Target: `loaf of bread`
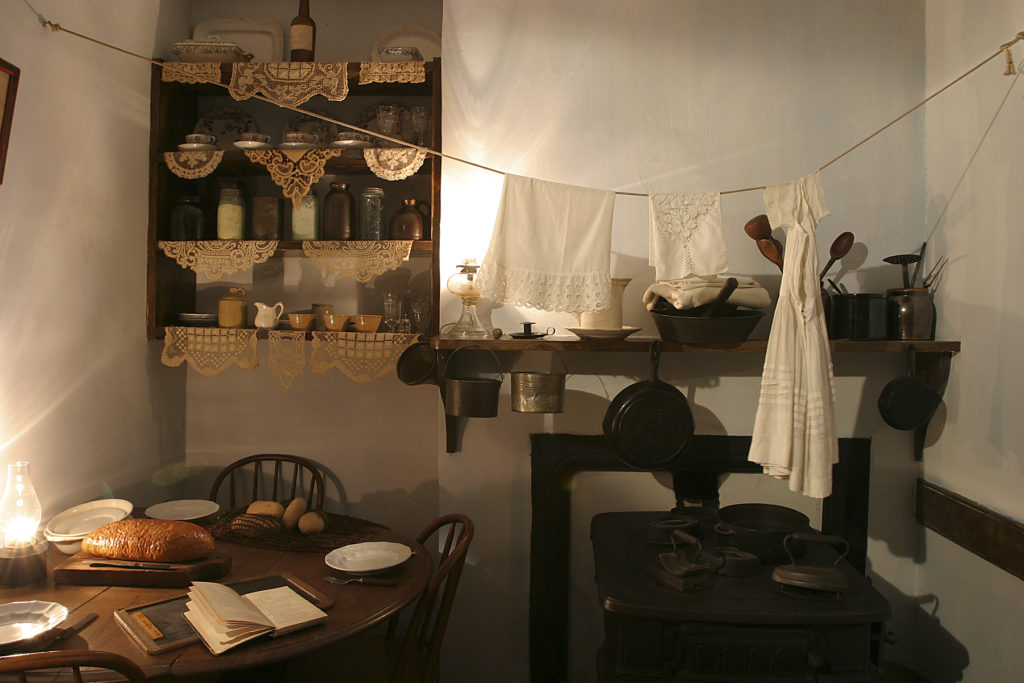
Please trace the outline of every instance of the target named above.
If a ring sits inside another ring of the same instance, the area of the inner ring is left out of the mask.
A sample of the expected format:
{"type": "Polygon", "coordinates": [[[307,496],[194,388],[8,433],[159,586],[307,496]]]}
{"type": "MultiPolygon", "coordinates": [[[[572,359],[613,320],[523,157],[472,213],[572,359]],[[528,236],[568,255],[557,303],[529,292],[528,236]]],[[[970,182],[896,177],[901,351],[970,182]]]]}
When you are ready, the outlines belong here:
{"type": "Polygon", "coordinates": [[[274,516],[258,514],[242,513],[230,521],[230,531],[249,538],[256,538],[283,533],[284,526],[281,520],[274,516]]]}
{"type": "Polygon", "coordinates": [[[274,501],[268,501],[258,500],[253,502],[246,508],[246,514],[265,515],[281,519],[285,511],[284,507],[281,503],[274,501]]]}
{"type": "Polygon", "coordinates": [[[197,525],[188,522],[156,519],[125,519],[104,525],[89,533],[82,541],[82,551],[101,557],[123,560],[170,563],[195,561],[209,556],[214,551],[215,543],[211,534],[197,525]]]}

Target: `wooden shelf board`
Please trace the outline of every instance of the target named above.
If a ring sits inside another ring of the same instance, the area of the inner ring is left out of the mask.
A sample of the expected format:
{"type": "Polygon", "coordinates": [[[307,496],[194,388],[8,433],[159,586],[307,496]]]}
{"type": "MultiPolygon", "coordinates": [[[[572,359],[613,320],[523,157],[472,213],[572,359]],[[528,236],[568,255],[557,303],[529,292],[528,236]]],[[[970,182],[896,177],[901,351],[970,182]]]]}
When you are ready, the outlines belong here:
{"type": "MultiPolygon", "coordinates": [[[[655,337],[634,335],[622,341],[586,341],[573,337],[552,337],[536,340],[515,340],[510,338],[473,340],[436,337],[431,340],[433,348],[440,350],[451,350],[470,345],[478,345],[493,351],[520,351],[529,346],[562,351],[603,352],[648,352],[655,337]]],[[[960,352],[960,342],[943,340],[923,341],[880,340],[876,341],[846,340],[832,340],[830,344],[832,352],[851,353],[903,352],[912,348],[919,352],[960,352]]],[[[697,345],[663,341],[660,346],[664,351],[732,353],[763,353],[767,347],[767,340],[752,340],[736,344],[697,345]]]]}

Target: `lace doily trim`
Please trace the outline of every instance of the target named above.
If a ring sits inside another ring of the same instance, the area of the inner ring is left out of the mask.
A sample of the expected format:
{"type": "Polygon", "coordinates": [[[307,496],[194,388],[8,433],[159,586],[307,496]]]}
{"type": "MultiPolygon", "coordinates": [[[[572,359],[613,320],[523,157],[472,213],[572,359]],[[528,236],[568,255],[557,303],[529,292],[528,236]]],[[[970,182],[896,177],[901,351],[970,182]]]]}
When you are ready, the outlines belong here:
{"type": "Polygon", "coordinates": [[[716,211],[720,212],[720,192],[694,192],[687,195],[669,194],[651,195],[651,201],[654,205],[658,215],[658,231],[670,241],[677,243],[687,243],[698,228],[701,220],[706,218],[716,211]]]}
{"type": "Polygon", "coordinates": [[[301,105],[315,95],[321,95],[332,101],[344,100],[348,94],[348,62],[275,62],[255,63],[237,62],[233,64],[228,93],[236,100],[244,100],[261,93],[268,99],[276,103],[291,106],[301,105]]]}
{"type": "Polygon", "coordinates": [[[304,373],[306,336],[304,331],[268,330],[269,346],[269,361],[270,371],[280,382],[285,389],[289,389],[296,377],[300,376],[304,373]]]}
{"type": "Polygon", "coordinates": [[[426,156],[426,151],[409,147],[385,147],[383,148],[365,148],[363,152],[364,158],[368,166],[373,173],[382,179],[389,180],[398,180],[406,178],[416,173],[421,167],[426,156]]]}
{"type": "Polygon", "coordinates": [[[346,332],[312,332],[312,350],[310,365],[312,372],[324,373],[332,368],[336,368],[353,381],[359,383],[373,382],[394,371],[398,358],[404,350],[418,339],[417,335],[409,334],[381,333],[370,334],[346,332]]]}
{"type": "Polygon", "coordinates": [[[535,308],[546,311],[583,312],[595,312],[609,309],[611,300],[611,276],[607,273],[546,273],[508,268],[497,264],[485,263],[479,274],[479,283],[485,297],[504,304],[535,308]]]}
{"type": "Polygon", "coordinates": [[[357,240],[344,242],[322,241],[303,241],[302,246],[304,254],[327,273],[352,278],[359,282],[364,283],[376,276],[398,268],[403,261],[408,261],[413,241],[373,241],[357,240]]]}
{"type": "Polygon", "coordinates": [[[330,149],[284,150],[244,150],[250,161],[261,164],[267,168],[273,182],[281,187],[284,195],[292,200],[293,206],[298,210],[301,205],[301,200],[309,191],[311,187],[323,177],[326,163],[330,159],[341,155],[342,149],[334,148],[330,149]]]}
{"type": "Polygon", "coordinates": [[[425,62],[421,61],[391,62],[371,62],[360,62],[359,81],[360,85],[372,83],[420,83],[425,82],[425,62]]]}
{"type": "Polygon", "coordinates": [[[254,264],[266,262],[278,248],[278,240],[258,241],[224,240],[222,241],[158,241],[157,245],[166,256],[175,260],[181,267],[193,270],[211,280],[216,280],[239,271],[251,269],[254,264]]]}
{"type": "Polygon", "coordinates": [[[186,179],[195,179],[207,176],[216,170],[223,158],[224,150],[189,150],[185,151],[165,152],[164,159],[169,170],[177,176],[186,179]]]}
{"type": "Polygon", "coordinates": [[[205,83],[210,82],[219,83],[221,76],[221,62],[199,62],[195,63],[185,62],[167,62],[162,64],[161,75],[162,82],[199,83],[205,83]]]}
{"type": "Polygon", "coordinates": [[[244,369],[251,370],[258,366],[258,360],[255,329],[236,329],[181,327],[165,327],[165,342],[160,361],[169,367],[176,367],[187,361],[192,368],[204,376],[213,376],[234,365],[244,369]]]}

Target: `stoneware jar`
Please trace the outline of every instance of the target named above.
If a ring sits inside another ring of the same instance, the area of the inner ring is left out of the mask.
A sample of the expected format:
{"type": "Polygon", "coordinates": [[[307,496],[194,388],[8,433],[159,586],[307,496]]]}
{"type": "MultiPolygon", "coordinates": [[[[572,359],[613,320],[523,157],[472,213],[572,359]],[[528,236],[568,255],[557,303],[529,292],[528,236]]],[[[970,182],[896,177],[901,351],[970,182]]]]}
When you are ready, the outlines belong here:
{"type": "Polygon", "coordinates": [[[228,294],[221,298],[218,302],[218,323],[220,328],[244,328],[247,324],[247,312],[245,299],[246,289],[236,287],[230,289],[228,294]]]}
{"type": "Polygon", "coordinates": [[[389,222],[388,238],[392,240],[423,240],[427,237],[425,214],[429,212],[429,205],[425,202],[414,199],[405,199],[402,206],[391,218],[389,222]],[[427,207],[427,211],[423,212],[417,207],[421,205],[427,207]]]}

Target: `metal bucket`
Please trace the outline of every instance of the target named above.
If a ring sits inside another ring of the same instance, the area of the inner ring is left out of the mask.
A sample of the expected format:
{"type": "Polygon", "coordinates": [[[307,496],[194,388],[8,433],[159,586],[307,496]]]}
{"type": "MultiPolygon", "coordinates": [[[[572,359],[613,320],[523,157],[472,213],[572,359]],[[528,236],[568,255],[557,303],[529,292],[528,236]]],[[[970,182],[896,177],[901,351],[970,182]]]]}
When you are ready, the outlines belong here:
{"type": "MultiPolygon", "coordinates": [[[[563,407],[567,367],[561,353],[555,352],[563,366],[563,372],[517,371],[511,372],[511,406],[513,412],[526,413],[562,413],[563,407]]],[[[524,349],[519,355],[524,352],[529,349],[524,349]]]]}
{"type": "MultiPolygon", "coordinates": [[[[484,348],[471,345],[458,348],[449,356],[444,373],[444,399],[445,411],[447,415],[463,417],[496,417],[497,413],[500,388],[503,380],[503,375],[498,379],[479,377],[451,377],[452,360],[458,352],[467,348],[484,348]]],[[[500,371],[500,364],[493,352],[488,351],[493,358],[500,371]]]]}

